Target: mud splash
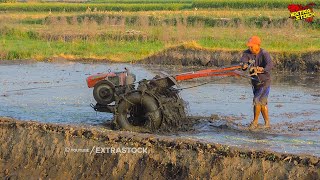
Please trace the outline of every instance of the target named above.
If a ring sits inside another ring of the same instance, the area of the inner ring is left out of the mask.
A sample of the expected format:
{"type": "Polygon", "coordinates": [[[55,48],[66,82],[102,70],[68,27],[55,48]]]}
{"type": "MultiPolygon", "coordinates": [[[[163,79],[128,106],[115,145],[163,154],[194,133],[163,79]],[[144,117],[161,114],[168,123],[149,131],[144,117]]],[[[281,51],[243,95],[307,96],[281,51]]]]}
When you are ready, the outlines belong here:
{"type": "Polygon", "coordinates": [[[289,179],[293,178],[306,179],[320,179],[320,158],[312,156],[300,156],[289,154],[284,154],[262,151],[245,150],[213,143],[207,143],[181,138],[173,138],[164,136],[117,131],[112,131],[101,128],[46,124],[34,122],[26,122],[5,118],[0,118],[0,160],[1,178],[31,178],[78,179],[86,178],[125,179],[133,178],[144,179],[237,179],[289,179]],[[118,148],[128,147],[133,148],[147,148],[146,153],[108,153],[101,151],[101,147],[118,148]]]}

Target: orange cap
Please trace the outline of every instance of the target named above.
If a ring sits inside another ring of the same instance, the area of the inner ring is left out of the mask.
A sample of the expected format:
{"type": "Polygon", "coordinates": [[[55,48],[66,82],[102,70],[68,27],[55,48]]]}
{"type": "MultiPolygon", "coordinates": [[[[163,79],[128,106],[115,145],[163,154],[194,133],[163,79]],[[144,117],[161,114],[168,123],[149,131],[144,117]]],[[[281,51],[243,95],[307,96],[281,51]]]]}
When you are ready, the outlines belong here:
{"type": "Polygon", "coordinates": [[[246,45],[249,46],[257,45],[260,46],[261,42],[260,38],[257,36],[252,36],[248,41],[246,45]]]}

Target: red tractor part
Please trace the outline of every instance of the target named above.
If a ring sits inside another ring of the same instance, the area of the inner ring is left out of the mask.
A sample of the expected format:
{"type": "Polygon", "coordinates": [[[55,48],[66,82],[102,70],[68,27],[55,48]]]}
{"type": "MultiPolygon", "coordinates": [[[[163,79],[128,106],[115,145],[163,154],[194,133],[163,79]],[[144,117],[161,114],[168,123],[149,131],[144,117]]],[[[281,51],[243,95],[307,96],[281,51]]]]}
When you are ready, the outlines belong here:
{"type": "Polygon", "coordinates": [[[224,68],[216,69],[208,69],[192,72],[184,73],[176,75],[174,77],[177,81],[181,81],[186,80],[197,78],[205,77],[220,76],[239,76],[239,74],[234,70],[241,69],[241,68],[240,64],[239,66],[233,66],[224,68]]]}
{"type": "Polygon", "coordinates": [[[91,88],[93,87],[93,96],[94,98],[97,102],[98,103],[102,105],[107,105],[115,101],[115,97],[113,97],[117,94],[125,93],[124,92],[127,87],[131,88],[131,86],[130,85],[134,83],[135,79],[135,75],[128,72],[128,71],[125,67],[126,71],[118,72],[112,72],[108,73],[91,75],[86,79],[88,87],[91,88]]]}
{"type": "Polygon", "coordinates": [[[91,88],[95,86],[95,84],[102,80],[106,79],[107,78],[116,76],[116,74],[112,72],[113,73],[100,73],[93,75],[90,76],[86,79],[88,87],[91,88]]]}

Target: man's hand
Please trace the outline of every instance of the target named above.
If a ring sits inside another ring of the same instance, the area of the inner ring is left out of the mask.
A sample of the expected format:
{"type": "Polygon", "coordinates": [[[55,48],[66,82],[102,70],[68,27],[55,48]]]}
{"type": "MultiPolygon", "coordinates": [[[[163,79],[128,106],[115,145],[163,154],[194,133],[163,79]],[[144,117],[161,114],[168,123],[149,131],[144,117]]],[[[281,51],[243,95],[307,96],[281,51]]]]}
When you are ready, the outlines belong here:
{"type": "Polygon", "coordinates": [[[260,66],[256,67],[256,72],[259,73],[264,73],[264,68],[262,67],[258,67],[260,66]]]}
{"type": "Polygon", "coordinates": [[[242,68],[241,66],[242,70],[246,70],[248,68],[248,64],[246,63],[242,64],[242,68]]]}
{"type": "Polygon", "coordinates": [[[264,68],[262,67],[251,67],[249,70],[249,72],[251,76],[256,75],[260,73],[263,73],[264,72],[264,68]]]}

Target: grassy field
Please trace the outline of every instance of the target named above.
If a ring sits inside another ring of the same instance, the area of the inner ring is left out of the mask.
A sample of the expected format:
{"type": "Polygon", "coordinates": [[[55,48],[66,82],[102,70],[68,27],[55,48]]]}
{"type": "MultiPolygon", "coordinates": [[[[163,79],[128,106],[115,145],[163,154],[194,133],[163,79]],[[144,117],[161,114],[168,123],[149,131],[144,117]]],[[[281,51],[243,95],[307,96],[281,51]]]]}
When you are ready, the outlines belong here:
{"type": "Polygon", "coordinates": [[[151,0],[132,1],[124,0],[112,0],[107,3],[98,0],[87,3],[70,4],[52,3],[6,3],[0,4],[0,59],[25,59],[32,58],[41,60],[58,56],[77,59],[86,58],[107,59],[117,61],[130,61],[144,58],[167,48],[183,44],[192,44],[198,47],[214,50],[244,50],[247,39],[253,35],[259,35],[263,41],[262,47],[272,52],[286,52],[293,53],[312,52],[320,49],[320,21],[317,15],[319,10],[315,9],[316,17],[313,24],[289,19],[289,11],[284,7],[293,1],[284,0],[277,4],[275,0],[259,1],[248,0],[228,1],[227,6],[223,0],[205,1],[189,1],[167,0],[163,1],[151,0]],[[126,11],[112,10],[100,10],[94,7],[88,8],[93,3],[102,7],[112,7],[121,6],[130,8],[126,11]],[[149,7],[160,6],[164,9],[153,9],[149,7]],[[209,6],[210,2],[217,5],[215,7],[209,6]],[[136,6],[141,9],[129,9],[136,6]]]}
{"type": "MultiPolygon", "coordinates": [[[[89,7],[92,9],[96,9],[99,11],[103,11],[107,10],[112,11],[139,11],[162,10],[166,9],[171,10],[194,9],[209,9],[220,8],[245,9],[260,8],[269,9],[280,8],[287,8],[287,6],[292,3],[307,4],[311,2],[307,0],[266,0],[262,1],[252,0],[231,0],[227,1],[223,0],[93,0],[89,1],[83,0],[84,3],[64,3],[52,2],[42,3],[46,1],[36,0],[32,0],[32,5],[25,3],[6,3],[1,5],[0,10],[15,11],[46,11],[51,9],[53,11],[82,11],[89,7]]],[[[16,0],[0,0],[0,2],[16,2],[16,0]]],[[[66,0],[66,2],[77,2],[77,0],[66,0]]]]}

